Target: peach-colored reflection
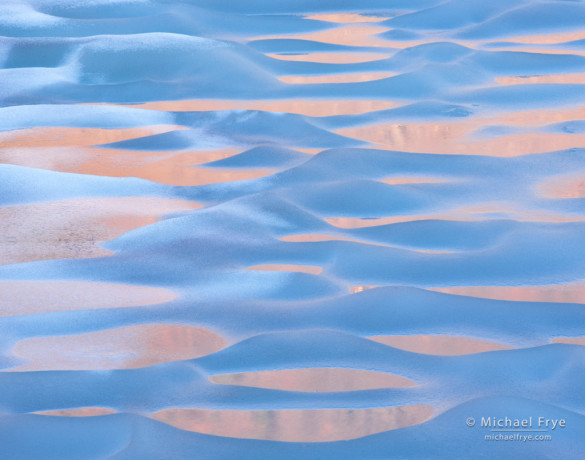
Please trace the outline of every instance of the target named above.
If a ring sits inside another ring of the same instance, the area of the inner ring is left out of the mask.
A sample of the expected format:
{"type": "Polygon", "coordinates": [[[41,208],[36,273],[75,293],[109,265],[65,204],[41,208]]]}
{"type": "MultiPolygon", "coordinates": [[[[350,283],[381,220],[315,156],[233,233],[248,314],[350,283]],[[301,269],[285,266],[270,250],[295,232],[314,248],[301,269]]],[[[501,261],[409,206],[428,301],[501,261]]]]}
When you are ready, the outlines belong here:
{"type": "Polygon", "coordinates": [[[582,337],[558,337],[551,339],[552,344],[553,343],[560,343],[578,345],[585,346],[585,337],[581,336],[582,337]]]}
{"type": "Polygon", "coordinates": [[[198,327],[162,324],[149,324],[145,325],[130,326],[89,333],[63,336],[30,338],[19,341],[13,348],[12,354],[29,362],[18,367],[7,369],[7,371],[86,370],[127,369],[139,368],[172,361],[192,359],[218,351],[226,345],[222,337],[208,330],[198,327]]]}
{"type": "Polygon", "coordinates": [[[332,392],[353,391],[384,388],[398,388],[411,387],[415,385],[413,381],[404,377],[373,371],[339,368],[309,368],[305,369],[296,369],[268,371],[249,372],[215,375],[210,378],[215,384],[234,385],[291,391],[310,392],[332,392]]]}
{"type": "Polygon", "coordinates": [[[169,185],[191,186],[253,179],[273,174],[276,170],[268,168],[235,169],[198,167],[193,164],[225,158],[242,151],[244,149],[221,149],[209,151],[181,152],[164,151],[160,152],[136,151],[83,147],[75,148],[75,155],[71,155],[72,149],[56,149],[49,158],[41,149],[33,149],[13,151],[0,151],[0,159],[7,163],[66,172],[114,177],[137,177],[169,185]]]}
{"type": "Polygon", "coordinates": [[[139,171],[139,167],[150,163],[173,159],[186,166],[201,164],[226,158],[242,152],[243,147],[230,147],[207,150],[181,151],[143,151],[115,149],[87,146],[42,147],[25,148],[0,148],[0,162],[4,163],[65,172],[75,172],[84,174],[109,175],[116,177],[125,177],[122,173],[116,174],[116,167],[126,172],[133,168],[139,171]]]}
{"type": "Polygon", "coordinates": [[[265,264],[263,265],[259,265],[251,266],[246,268],[247,270],[262,271],[274,271],[297,272],[318,275],[322,273],[323,270],[322,267],[316,266],[305,265],[283,264],[265,264]]]}
{"type": "Polygon", "coordinates": [[[178,130],[186,129],[185,127],[172,125],[157,125],[141,128],[111,129],[58,127],[60,128],[40,127],[4,132],[0,133],[0,148],[6,148],[72,146],[86,146],[116,142],[178,130]]]}
{"type": "Polygon", "coordinates": [[[332,28],[315,32],[292,34],[275,35],[260,37],[256,39],[293,39],[306,40],[324,43],[341,45],[359,47],[388,47],[392,44],[377,35],[390,30],[388,27],[371,23],[363,23],[361,24],[347,24],[332,28]]]}
{"type": "Polygon", "coordinates": [[[281,241],[286,242],[313,242],[336,241],[345,241],[357,243],[362,244],[370,244],[378,246],[388,246],[383,244],[361,240],[344,237],[337,236],[333,235],[319,234],[297,234],[295,235],[288,235],[280,238],[281,241]]]}
{"type": "Polygon", "coordinates": [[[34,413],[40,415],[53,416],[76,417],[90,417],[95,416],[108,415],[116,413],[117,411],[113,409],[104,407],[81,407],[79,408],[54,410],[34,412],[34,413]]]}
{"type": "MultiPolygon", "coordinates": [[[[560,47],[556,48],[550,47],[544,47],[540,48],[527,44],[518,44],[517,46],[513,46],[505,45],[501,47],[497,47],[497,45],[490,46],[490,51],[518,52],[523,53],[528,53],[550,55],[570,55],[585,56],[585,51],[574,48],[564,48],[560,47]]],[[[546,45],[549,46],[555,46],[553,45],[546,45]]]]}
{"type": "Polygon", "coordinates": [[[280,238],[281,241],[288,242],[312,242],[335,241],[345,241],[362,242],[359,240],[353,240],[348,238],[331,235],[321,234],[297,234],[293,235],[287,235],[280,238]]]}
{"type": "Polygon", "coordinates": [[[585,106],[580,106],[565,108],[558,108],[527,110],[500,113],[495,116],[484,119],[478,119],[478,125],[473,129],[479,129],[482,125],[486,126],[492,124],[525,126],[523,127],[533,126],[533,127],[573,120],[585,118],[585,106]]]}
{"type": "MultiPolygon", "coordinates": [[[[346,241],[361,244],[390,247],[391,246],[381,243],[349,238],[332,235],[320,234],[298,234],[296,235],[288,235],[280,238],[281,241],[288,242],[314,242],[337,241],[346,241]]],[[[432,254],[442,254],[453,253],[453,251],[438,250],[424,249],[404,248],[402,249],[418,252],[432,254]]]]}
{"type": "Polygon", "coordinates": [[[111,240],[131,230],[157,222],[162,215],[201,208],[200,204],[194,202],[148,197],[123,197],[121,198],[90,198],[38,203],[14,206],[0,207],[0,265],[51,259],[80,258],[100,257],[113,254],[101,247],[97,243],[111,240]]]}
{"type": "Polygon", "coordinates": [[[476,297],[501,300],[540,302],[581,303],[585,303],[585,282],[563,284],[535,286],[464,286],[441,288],[433,288],[429,290],[445,293],[476,297]]]}
{"type": "Polygon", "coordinates": [[[430,406],[420,405],[360,409],[267,410],[237,410],[167,409],[154,413],[153,418],[181,429],[221,436],[295,442],[320,442],[353,439],[376,433],[410,426],[424,422],[432,416],[433,410],[430,406]]]}
{"type": "Polygon", "coordinates": [[[427,216],[388,216],[390,217],[376,218],[362,218],[338,217],[324,218],[325,221],[331,225],[339,228],[348,229],[362,228],[385,225],[396,223],[408,222],[412,221],[421,220],[428,218],[427,216]]]}
{"type": "MultiPolygon", "coordinates": [[[[394,76],[397,74],[390,72],[371,72],[369,73],[346,73],[326,75],[319,75],[299,76],[295,75],[278,77],[279,80],[285,83],[292,84],[311,84],[334,83],[348,83],[374,81],[394,76]]],[[[337,101],[331,101],[331,103],[335,103],[337,101]]],[[[396,103],[391,106],[397,105],[396,103]]]]}
{"type": "Polygon", "coordinates": [[[528,44],[560,44],[566,42],[585,39],[585,30],[576,30],[578,31],[544,34],[540,34],[519,36],[507,39],[498,40],[502,42],[508,42],[528,44]]]}
{"type": "Polygon", "coordinates": [[[380,287],[381,286],[373,285],[351,285],[349,289],[351,294],[362,292],[366,290],[373,289],[380,287]]]}
{"type": "Polygon", "coordinates": [[[368,338],[374,341],[397,348],[417,353],[435,355],[453,356],[492,351],[512,349],[514,347],[495,341],[462,336],[442,335],[390,335],[388,336],[373,336],[368,338]]]}
{"type": "MultiPolygon", "coordinates": [[[[368,219],[341,217],[327,218],[323,219],[335,227],[346,229],[351,229],[372,227],[400,223],[421,221],[422,220],[444,220],[469,221],[490,220],[478,217],[474,219],[457,218],[446,215],[434,214],[436,215],[402,216],[395,216],[380,218],[366,218],[368,219]]],[[[529,221],[535,221],[568,222],[585,221],[585,219],[581,219],[577,218],[573,219],[568,218],[566,219],[544,220],[540,219],[528,220],[529,221]]],[[[526,221],[526,219],[520,219],[518,220],[526,221]]]]}
{"type": "Polygon", "coordinates": [[[325,149],[320,149],[302,148],[297,148],[294,150],[297,150],[301,152],[313,155],[318,153],[324,150],[325,149]]]}
{"type": "Polygon", "coordinates": [[[425,153],[473,155],[485,155],[503,157],[508,157],[567,149],[579,147],[585,144],[585,135],[577,134],[563,134],[534,132],[506,135],[494,138],[476,140],[470,139],[473,132],[482,126],[477,122],[460,122],[418,123],[388,123],[341,129],[334,132],[340,135],[372,143],[382,148],[416,153],[420,152],[425,153]]]}
{"type": "Polygon", "coordinates": [[[359,63],[376,61],[388,58],[390,55],[381,53],[367,52],[310,52],[312,53],[294,54],[279,54],[271,53],[265,54],[269,57],[280,60],[322,63],[331,63],[342,64],[359,63]]]}
{"type": "Polygon", "coordinates": [[[380,22],[390,18],[389,17],[364,15],[355,13],[325,13],[321,14],[313,14],[304,17],[308,19],[323,21],[337,23],[352,23],[375,22],[380,22]]]}
{"type": "Polygon", "coordinates": [[[481,205],[467,206],[451,209],[431,214],[424,214],[401,216],[392,216],[376,218],[330,217],[323,219],[329,224],[339,228],[348,229],[362,228],[424,220],[482,221],[497,219],[508,219],[526,222],[580,222],[585,221],[584,217],[567,214],[558,214],[551,211],[535,209],[522,209],[508,202],[500,203],[482,203],[481,205]]]}
{"type": "Polygon", "coordinates": [[[585,221],[584,217],[577,216],[569,214],[560,214],[547,210],[535,208],[524,208],[515,203],[505,201],[503,202],[487,202],[476,205],[460,207],[449,210],[448,212],[435,214],[433,218],[449,220],[474,221],[496,219],[508,219],[526,222],[578,222],[585,221]]]}
{"type": "Polygon", "coordinates": [[[585,174],[578,176],[572,175],[556,177],[544,181],[539,187],[539,192],[544,196],[548,198],[557,198],[561,199],[570,198],[585,198],[585,174]]]}
{"type": "Polygon", "coordinates": [[[396,102],[381,100],[311,99],[252,100],[227,100],[211,99],[207,100],[156,101],[135,105],[125,105],[128,107],[167,111],[213,111],[236,110],[254,110],[287,113],[292,113],[316,117],[320,117],[347,114],[357,114],[377,110],[382,110],[398,106],[396,102]]]}
{"type": "Polygon", "coordinates": [[[496,77],[495,79],[496,83],[503,85],[532,84],[585,84],[585,73],[579,73],[575,74],[555,74],[549,75],[525,76],[516,76],[496,77]]]}
{"type": "Polygon", "coordinates": [[[108,308],[136,307],[156,304],[173,301],[177,296],[174,292],[162,288],[109,283],[77,281],[0,281],[0,317],[72,310],[84,310],[108,308]]]}
{"type": "Polygon", "coordinates": [[[223,182],[228,182],[253,179],[273,174],[276,170],[268,168],[235,169],[198,167],[193,165],[209,158],[226,158],[242,150],[224,149],[213,151],[177,153],[169,152],[148,153],[101,149],[97,151],[90,152],[85,162],[72,171],[87,174],[115,177],[138,177],[162,184],[185,186],[204,185],[223,182]]]}
{"type": "Polygon", "coordinates": [[[386,148],[410,152],[437,153],[456,153],[452,151],[456,143],[464,139],[469,130],[465,123],[427,122],[425,123],[385,123],[340,129],[335,132],[345,136],[377,144],[386,148]]]}
{"type": "Polygon", "coordinates": [[[541,127],[546,125],[585,118],[585,107],[581,105],[574,107],[525,110],[499,113],[452,122],[398,123],[386,123],[339,130],[338,133],[370,142],[378,143],[385,147],[412,152],[475,154],[502,156],[510,156],[556,150],[573,146],[579,146],[582,139],[578,139],[575,135],[547,133],[526,133],[507,135],[489,139],[474,139],[475,133],[483,128],[495,125],[506,125],[522,127],[541,127]]]}
{"type": "Polygon", "coordinates": [[[391,185],[417,184],[439,183],[443,183],[448,181],[446,179],[426,177],[399,177],[393,176],[395,177],[390,177],[379,181],[391,185]]]}

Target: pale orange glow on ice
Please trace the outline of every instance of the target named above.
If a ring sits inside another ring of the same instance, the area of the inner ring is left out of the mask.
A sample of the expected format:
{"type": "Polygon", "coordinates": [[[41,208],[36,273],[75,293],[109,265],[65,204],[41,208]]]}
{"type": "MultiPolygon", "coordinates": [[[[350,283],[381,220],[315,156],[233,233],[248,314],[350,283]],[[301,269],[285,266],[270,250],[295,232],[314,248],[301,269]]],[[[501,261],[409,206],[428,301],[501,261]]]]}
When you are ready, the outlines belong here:
{"type": "Polygon", "coordinates": [[[183,126],[169,125],[148,126],[150,127],[114,129],[58,127],[60,128],[42,127],[0,132],[0,149],[8,148],[41,147],[89,146],[93,145],[112,143],[179,130],[187,129],[183,126]]]}
{"type": "Polygon", "coordinates": [[[373,289],[380,287],[381,286],[371,285],[352,285],[349,290],[351,294],[355,294],[366,290],[373,289]]]}
{"type": "Polygon", "coordinates": [[[297,61],[321,63],[347,64],[354,63],[372,62],[388,58],[388,54],[369,52],[309,52],[311,53],[295,54],[280,54],[270,53],[266,55],[275,59],[290,61],[297,61]]]}
{"type": "Polygon", "coordinates": [[[578,345],[585,346],[585,336],[580,336],[582,337],[557,337],[552,339],[551,342],[554,343],[560,343],[578,345]]]}
{"type": "MultiPolygon", "coordinates": [[[[123,106],[150,110],[169,111],[214,111],[237,110],[254,110],[284,113],[292,113],[316,117],[320,117],[336,115],[365,113],[370,111],[381,110],[396,107],[399,103],[387,100],[347,99],[312,99],[294,98],[296,99],[260,100],[199,99],[175,101],[158,101],[123,106]]],[[[328,79],[345,78],[345,75],[352,75],[356,78],[354,74],[333,74],[326,76],[283,76],[282,79],[304,79],[319,78],[328,79]]],[[[358,74],[362,77],[372,75],[385,75],[377,72],[370,74],[358,74]]],[[[326,83],[316,81],[313,83],[326,83]]]]}
{"type": "Polygon", "coordinates": [[[372,22],[368,23],[363,22],[355,24],[344,24],[324,30],[313,32],[294,34],[273,35],[255,38],[250,41],[257,39],[291,39],[306,40],[330,44],[342,45],[356,47],[375,47],[388,48],[393,44],[376,35],[391,30],[383,25],[378,25],[372,22]]]}
{"type": "Polygon", "coordinates": [[[448,180],[439,178],[425,177],[399,177],[393,176],[379,181],[389,185],[421,184],[442,183],[449,181],[448,180]]]}
{"type": "Polygon", "coordinates": [[[322,14],[314,14],[306,16],[307,19],[310,19],[323,21],[337,23],[351,23],[374,22],[380,22],[389,18],[389,17],[370,15],[366,15],[355,13],[324,13],[322,14]]]}
{"type": "Polygon", "coordinates": [[[535,209],[521,209],[509,203],[496,203],[490,202],[480,205],[459,207],[431,214],[416,214],[404,216],[391,216],[376,218],[332,217],[323,218],[326,222],[333,226],[344,229],[350,229],[372,227],[400,223],[427,220],[479,221],[498,219],[512,219],[524,222],[585,222],[585,217],[577,215],[561,214],[550,211],[535,209]]]}
{"type": "Polygon", "coordinates": [[[434,355],[453,356],[492,351],[513,349],[513,347],[496,341],[481,339],[472,337],[443,335],[390,335],[386,336],[373,336],[368,338],[374,341],[397,348],[408,351],[418,353],[434,355]]]}
{"type": "Polygon", "coordinates": [[[315,275],[319,275],[323,271],[322,267],[306,265],[282,264],[265,264],[252,266],[246,268],[247,270],[258,271],[274,271],[295,272],[311,274],[315,275]]]}
{"type": "Polygon", "coordinates": [[[141,368],[171,361],[192,359],[218,351],[225,346],[225,340],[213,332],[199,327],[162,324],[149,324],[145,325],[130,326],[89,333],[62,336],[29,338],[22,340],[15,345],[12,351],[14,355],[29,362],[17,367],[4,370],[11,372],[49,370],[93,370],[141,368]]]}
{"type": "Polygon", "coordinates": [[[99,246],[98,243],[111,240],[127,232],[159,221],[162,215],[197,209],[202,206],[196,202],[148,197],[126,197],[124,198],[88,198],[37,203],[4,207],[0,207],[0,265],[52,259],[103,257],[114,253],[99,246]]]}
{"type": "Polygon", "coordinates": [[[35,414],[42,415],[51,416],[74,417],[89,417],[107,415],[113,414],[117,412],[116,410],[110,408],[100,407],[79,407],[81,408],[66,409],[54,410],[35,412],[35,414]]]}
{"type": "Polygon", "coordinates": [[[301,243],[312,242],[337,241],[344,241],[357,243],[362,244],[370,244],[380,246],[386,246],[386,245],[379,243],[362,240],[355,239],[333,235],[321,234],[297,234],[295,235],[288,235],[280,238],[281,241],[286,242],[297,242],[301,243]]]}
{"type": "Polygon", "coordinates": [[[352,391],[385,388],[402,388],[415,386],[414,382],[404,377],[378,372],[355,369],[335,368],[309,368],[307,369],[295,369],[268,371],[246,372],[234,374],[225,374],[215,375],[210,378],[213,383],[228,385],[234,385],[291,391],[312,392],[329,392],[352,391]]]}
{"type": "Polygon", "coordinates": [[[429,289],[439,292],[467,296],[503,300],[537,302],[583,303],[585,303],[585,283],[579,282],[566,284],[533,286],[468,286],[441,288],[435,288],[429,289]]]}
{"type": "Polygon", "coordinates": [[[543,196],[550,198],[564,199],[579,198],[585,198],[585,171],[582,175],[576,175],[572,174],[563,176],[558,176],[547,180],[540,184],[539,189],[543,196]]]}
{"type": "MultiPolygon", "coordinates": [[[[389,245],[372,241],[361,240],[333,235],[321,234],[298,234],[296,235],[288,235],[280,238],[281,241],[286,242],[309,243],[315,242],[336,241],[344,241],[353,243],[387,247],[396,247],[389,245]]],[[[425,249],[415,248],[400,248],[416,252],[431,254],[450,254],[454,251],[425,249]]]]}
{"type": "Polygon", "coordinates": [[[220,436],[228,436],[242,438],[262,439],[293,442],[320,442],[353,439],[372,434],[422,423],[432,416],[433,408],[423,405],[413,405],[409,406],[383,407],[367,409],[318,409],[296,410],[227,410],[223,411],[200,409],[166,409],[152,414],[153,418],[181,429],[220,436]]]}
{"type": "MultiPolygon", "coordinates": [[[[294,75],[288,76],[283,76],[279,77],[279,80],[285,83],[292,84],[300,84],[347,83],[351,83],[373,81],[391,77],[397,75],[392,72],[371,72],[369,73],[339,73],[327,75],[318,75],[298,76],[294,75]]],[[[388,107],[384,108],[392,108],[394,105],[388,102],[388,107]]],[[[331,104],[336,104],[338,101],[331,101],[331,104]]]]}
{"type": "Polygon", "coordinates": [[[561,44],[567,42],[585,39],[585,31],[581,30],[575,30],[577,31],[543,34],[525,35],[499,40],[502,42],[508,42],[528,44],[561,44]]]}
{"type": "Polygon", "coordinates": [[[512,134],[486,139],[473,139],[472,133],[481,127],[477,121],[467,122],[384,123],[353,128],[346,128],[334,131],[340,135],[372,143],[378,148],[416,153],[453,154],[464,155],[483,155],[501,157],[510,157],[566,149],[575,148],[585,144],[585,134],[565,134],[534,132],[512,134]]]}
{"type": "Polygon", "coordinates": [[[532,84],[585,84],[585,73],[580,73],[572,74],[567,74],[540,75],[532,76],[518,76],[496,77],[495,79],[496,83],[503,85],[532,84]]]}
{"type": "Polygon", "coordinates": [[[46,156],[47,151],[43,149],[20,150],[16,152],[0,152],[0,158],[4,158],[9,163],[66,172],[114,177],[137,177],[158,183],[170,185],[189,186],[254,179],[272,174],[276,171],[270,168],[245,168],[240,169],[218,168],[208,168],[197,164],[223,159],[241,152],[245,148],[229,148],[212,150],[179,152],[161,151],[154,152],[85,147],[76,149],[75,155],[69,150],[52,151],[50,157],[46,156]]]}

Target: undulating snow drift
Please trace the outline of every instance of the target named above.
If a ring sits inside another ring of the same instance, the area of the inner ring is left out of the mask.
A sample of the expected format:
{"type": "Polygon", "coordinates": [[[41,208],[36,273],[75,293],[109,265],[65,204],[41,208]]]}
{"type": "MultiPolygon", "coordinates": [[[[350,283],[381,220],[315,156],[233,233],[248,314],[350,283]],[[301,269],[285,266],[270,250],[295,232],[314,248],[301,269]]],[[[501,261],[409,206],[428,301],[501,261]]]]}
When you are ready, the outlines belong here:
{"type": "Polygon", "coordinates": [[[10,0],[0,3],[0,459],[456,459],[579,458],[585,451],[585,246],[585,2],[576,0],[282,0],[10,0]]]}

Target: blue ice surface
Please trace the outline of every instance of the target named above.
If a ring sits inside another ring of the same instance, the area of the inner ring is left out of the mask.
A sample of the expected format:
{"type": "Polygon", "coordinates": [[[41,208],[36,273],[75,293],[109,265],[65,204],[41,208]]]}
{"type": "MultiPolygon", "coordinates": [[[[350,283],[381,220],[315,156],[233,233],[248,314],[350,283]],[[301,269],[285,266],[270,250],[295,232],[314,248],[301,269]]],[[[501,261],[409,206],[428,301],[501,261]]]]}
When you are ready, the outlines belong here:
{"type": "Polygon", "coordinates": [[[517,8],[525,4],[529,3],[529,0],[514,0],[510,1],[498,0],[488,2],[484,2],[480,0],[450,0],[433,7],[419,10],[390,19],[385,22],[389,26],[415,30],[419,29],[428,30],[458,30],[490,21],[493,17],[497,17],[508,10],[513,8],[517,8]]]}
{"type": "Polygon", "coordinates": [[[90,128],[117,129],[130,128],[153,125],[175,124],[174,116],[169,113],[129,108],[100,105],[93,106],[89,105],[49,105],[35,104],[0,108],[0,131],[7,131],[37,127],[67,127],[90,128]]]}
{"type": "Polygon", "coordinates": [[[554,2],[550,1],[544,2],[537,2],[525,1],[517,8],[504,9],[501,14],[495,15],[486,21],[461,30],[457,35],[462,38],[469,38],[473,39],[482,38],[505,37],[518,34],[517,30],[520,29],[524,35],[543,33],[565,32],[572,29],[579,30],[582,26],[585,15],[585,5],[581,2],[566,1],[554,2]]]}
{"type": "Polygon", "coordinates": [[[245,168],[270,167],[289,168],[301,164],[309,159],[311,155],[294,150],[280,147],[276,147],[265,145],[252,148],[241,153],[224,159],[214,161],[206,164],[207,167],[228,168],[245,168]]]}
{"type": "Polygon", "coordinates": [[[1,164],[0,169],[0,205],[4,206],[37,202],[68,199],[68,198],[97,196],[101,197],[122,196],[157,196],[164,195],[167,187],[137,178],[115,178],[49,171],[7,164],[1,164]]]}
{"type": "MultiPolygon", "coordinates": [[[[103,149],[152,152],[238,147],[242,153],[198,167],[220,169],[275,168],[276,173],[257,179],[196,186],[170,186],[135,178],[118,178],[58,172],[10,164],[10,150],[0,166],[0,204],[6,210],[23,204],[79,198],[145,196],[194,200],[206,207],[174,215],[101,244],[115,253],[107,258],[46,260],[0,266],[1,280],[79,280],[165,287],[179,294],[174,301],[142,307],[69,311],[0,318],[0,366],[5,370],[25,362],[10,350],[21,339],[84,334],[132,325],[175,324],[205,327],[231,340],[227,348],[207,356],[137,369],[89,371],[0,372],[0,459],[190,459],[195,454],[204,459],[312,459],[579,458],[583,451],[585,355],[581,346],[550,343],[553,338],[585,336],[585,314],[580,296],[551,302],[494,300],[433,292],[430,287],[493,286],[533,287],[584,281],[585,197],[558,198],[542,195],[542,183],[585,174],[585,149],[578,148],[512,157],[456,155],[388,150],[335,133],[338,129],[376,124],[463,123],[520,110],[573,108],[585,102],[581,84],[494,84],[495,77],[584,73],[583,40],[551,45],[525,45],[521,53],[514,38],[533,34],[581,31],[585,18],[583,1],[388,0],[309,1],[145,0],[22,0],[0,4],[0,132],[8,139],[20,130],[44,127],[122,129],[166,124],[186,128],[99,146],[103,149]],[[347,441],[323,443],[290,443],[211,436],[180,430],[149,418],[150,412],[173,407],[221,410],[348,409],[400,406],[425,403],[436,409],[433,419],[419,425],[347,441]],[[208,377],[216,374],[316,367],[375,370],[412,379],[417,385],[410,388],[314,393],[212,384],[208,377]],[[335,23],[304,18],[311,14],[341,12],[388,17],[378,25],[391,28],[378,37],[403,43],[404,48],[384,47],[385,59],[354,64],[284,61],[264,55],[382,50],[378,48],[326,43],[297,35],[335,29],[335,23]],[[110,105],[186,99],[287,100],[385,100],[399,103],[391,109],[323,117],[252,110],[177,112],[110,105]],[[370,336],[419,334],[492,339],[519,349],[449,357],[408,352],[371,341],[370,336]],[[566,418],[568,427],[554,432],[552,442],[487,441],[481,417],[538,418],[566,418]],[[357,83],[285,84],[279,76],[321,76],[384,71],[394,76],[357,83]],[[119,411],[114,415],[84,418],[40,416],[30,412],[101,405],[119,411]],[[385,217],[414,218],[410,221],[354,228],[332,225],[326,218],[352,218],[366,224],[385,217]],[[322,274],[247,269],[265,264],[320,266],[322,274]],[[290,243],[283,237],[322,233],[341,240],[290,243]],[[440,217],[462,208],[475,210],[473,220],[447,220],[440,217]],[[422,177],[423,183],[389,185],[382,179],[422,177]],[[350,295],[350,286],[380,286],[350,295]]],[[[473,133],[474,141],[519,133],[560,134],[576,138],[585,128],[581,118],[524,127],[495,123],[473,133]]]]}

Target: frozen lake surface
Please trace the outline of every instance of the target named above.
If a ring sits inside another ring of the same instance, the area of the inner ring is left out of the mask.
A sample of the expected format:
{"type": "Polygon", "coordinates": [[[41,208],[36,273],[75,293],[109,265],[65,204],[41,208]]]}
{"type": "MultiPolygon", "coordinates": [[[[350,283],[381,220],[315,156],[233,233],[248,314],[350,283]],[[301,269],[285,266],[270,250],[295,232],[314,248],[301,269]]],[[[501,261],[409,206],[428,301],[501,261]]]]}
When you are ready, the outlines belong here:
{"type": "Polygon", "coordinates": [[[585,453],[585,2],[577,0],[70,0],[10,0],[0,3],[0,459],[210,459],[574,459],[585,453]]]}

